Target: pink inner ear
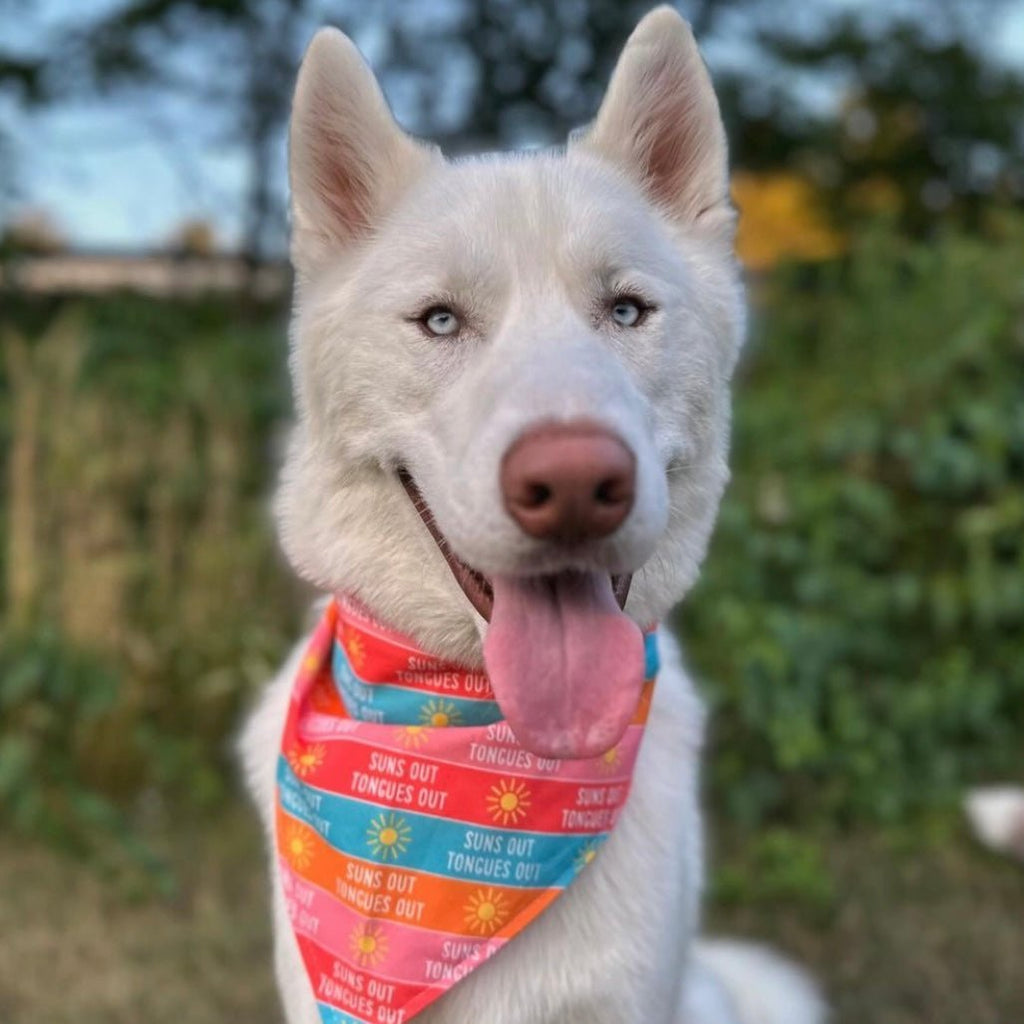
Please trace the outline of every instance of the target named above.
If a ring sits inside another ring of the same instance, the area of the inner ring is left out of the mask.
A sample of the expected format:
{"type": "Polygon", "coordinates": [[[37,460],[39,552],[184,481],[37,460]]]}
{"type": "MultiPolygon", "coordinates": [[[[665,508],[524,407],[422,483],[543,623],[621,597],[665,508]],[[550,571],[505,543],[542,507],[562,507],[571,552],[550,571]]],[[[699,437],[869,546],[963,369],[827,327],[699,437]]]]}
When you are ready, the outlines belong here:
{"type": "Polygon", "coordinates": [[[592,132],[584,138],[582,145],[621,165],[670,218],[691,221],[714,206],[728,207],[727,147],[718,105],[710,79],[688,28],[678,15],[666,8],[657,10],[641,21],[622,54],[592,132]]]}
{"type": "MultiPolygon", "coordinates": [[[[704,124],[704,114],[694,93],[698,86],[687,73],[687,69],[675,53],[660,54],[658,61],[643,72],[637,105],[644,113],[636,132],[637,144],[642,161],[647,191],[655,201],[662,204],[677,205],[696,175],[702,159],[714,159],[713,147],[714,137],[708,125],[704,124]]],[[[689,199],[685,204],[687,214],[696,215],[701,204],[689,199]]]]}
{"type": "Polygon", "coordinates": [[[311,111],[310,124],[315,126],[316,147],[312,157],[313,185],[318,203],[322,205],[323,222],[315,225],[318,230],[339,237],[348,237],[368,233],[372,206],[371,171],[357,153],[349,137],[340,133],[334,126],[340,123],[350,112],[341,111],[328,101],[321,99],[311,111]]]}

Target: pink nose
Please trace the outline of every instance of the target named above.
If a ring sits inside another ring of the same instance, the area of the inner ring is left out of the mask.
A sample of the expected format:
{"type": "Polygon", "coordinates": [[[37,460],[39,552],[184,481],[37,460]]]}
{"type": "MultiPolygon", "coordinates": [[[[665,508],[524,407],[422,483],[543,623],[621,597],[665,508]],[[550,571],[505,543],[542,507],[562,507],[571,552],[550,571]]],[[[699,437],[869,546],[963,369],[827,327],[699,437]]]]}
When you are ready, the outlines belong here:
{"type": "Polygon", "coordinates": [[[595,423],[580,420],[559,424],[548,424],[532,429],[520,437],[507,452],[501,464],[500,483],[506,509],[525,533],[532,537],[569,543],[598,539],[613,533],[623,522],[632,508],[635,494],[635,457],[628,447],[611,432],[595,423]]]}

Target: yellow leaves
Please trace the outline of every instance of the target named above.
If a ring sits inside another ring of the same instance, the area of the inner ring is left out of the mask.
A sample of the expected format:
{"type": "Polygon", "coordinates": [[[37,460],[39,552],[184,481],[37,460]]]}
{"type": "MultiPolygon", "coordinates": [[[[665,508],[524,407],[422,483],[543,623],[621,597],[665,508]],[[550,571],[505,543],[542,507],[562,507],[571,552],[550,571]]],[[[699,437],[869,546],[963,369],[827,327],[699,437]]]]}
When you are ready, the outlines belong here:
{"type": "Polygon", "coordinates": [[[739,259],[751,270],[766,270],[785,260],[816,262],[833,258],[845,249],[845,238],[830,225],[819,204],[813,185],[794,172],[773,172],[769,173],[737,172],[732,178],[732,196],[740,212],[737,244],[739,259]]]}

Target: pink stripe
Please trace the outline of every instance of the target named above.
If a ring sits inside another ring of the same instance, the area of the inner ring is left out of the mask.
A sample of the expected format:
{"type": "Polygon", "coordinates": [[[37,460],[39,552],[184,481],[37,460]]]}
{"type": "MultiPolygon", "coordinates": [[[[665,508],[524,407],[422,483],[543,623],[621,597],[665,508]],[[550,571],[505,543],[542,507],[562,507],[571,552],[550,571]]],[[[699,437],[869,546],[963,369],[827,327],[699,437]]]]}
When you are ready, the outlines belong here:
{"type": "Polygon", "coordinates": [[[461,770],[477,770],[528,779],[555,780],[601,783],[623,783],[631,780],[633,763],[644,731],[644,725],[631,725],[617,747],[622,770],[616,771],[615,766],[600,759],[545,761],[507,742],[484,740],[488,726],[451,727],[432,731],[427,742],[418,747],[402,741],[404,727],[361,722],[351,719],[341,719],[307,709],[298,725],[299,738],[308,743],[342,740],[396,753],[405,757],[455,766],[461,770]],[[484,760],[474,761],[470,755],[470,742],[501,753],[501,759],[493,763],[484,760]]]}
{"type": "Polygon", "coordinates": [[[442,975],[451,971],[467,973],[470,966],[488,957],[506,943],[505,939],[479,939],[405,925],[378,919],[368,919],[318,887],[295,874],[284,859],[279,858],[280,870],[290,917],[295,931],[312,939],[329,953],[374,976],[405,984],[432,984],[442,980],[442,975]],[[369,923],[385,952],[382,958],[361,962],[353,949],[353,935],[358,936],[369,923]],[[470,944],[477,944],[477,951],[454,959],[445,954],[445,942],[465,953],[470,944]]]}

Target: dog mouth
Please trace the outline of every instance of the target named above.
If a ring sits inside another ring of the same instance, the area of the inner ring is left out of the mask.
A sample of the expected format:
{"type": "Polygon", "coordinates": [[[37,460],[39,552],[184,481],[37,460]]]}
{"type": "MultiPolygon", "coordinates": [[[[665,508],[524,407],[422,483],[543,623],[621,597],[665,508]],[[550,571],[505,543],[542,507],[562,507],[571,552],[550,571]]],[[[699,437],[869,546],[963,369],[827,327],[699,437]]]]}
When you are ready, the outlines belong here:
{"type": "Polygon", "coordinates": [[[494,593],[491,583],[483,574],[469,566],[456,555],[438,526],[431,510],[408,471],[402,468],[398,470],[398,477],[421,520],[433,539],[444,558],[451,572],[473,607],[489,623],[492,614],[494,593]]]}
{"type": "MultiPolygon", "coordinates": [[[[400,482],[424,525],[430,534],[467,599],[485,621],[490,622],[494,603],[494,591],[491,582],[484,574],[470,566],[458,557],[438,526],[431,510],[410,473],[401,467],[397,473],[400,482]]],[[[624,574],[609,574],[613,594],[620,609],[624,610],[632,582],[632,573],[624,574]]],[[[539,578],[552,578],[560,574],[548,574],[539,578]]]]}
{"type": "Polygon", "coordinates": [[[602,754],[618,743],[636,711],[644,679],[643,634],[623,610],[633,576],[575,569],[531,576],[485,575],[463,562],[454,552],[408,470],[400,469],[397,477],[469,602],[488,624],[484,645],[484,660],[494,693],[508,724],[522,745],[542,757],[583,758],[602,754]]]}

